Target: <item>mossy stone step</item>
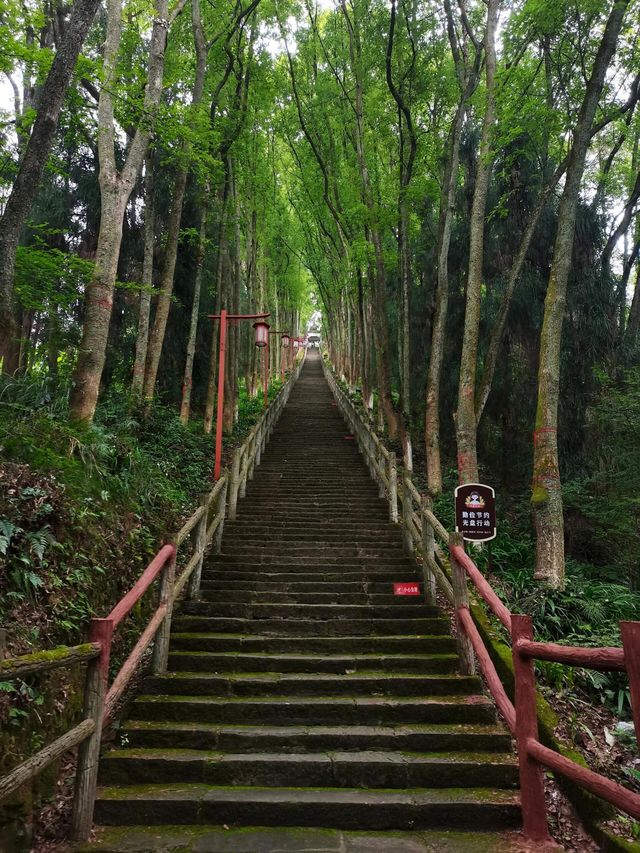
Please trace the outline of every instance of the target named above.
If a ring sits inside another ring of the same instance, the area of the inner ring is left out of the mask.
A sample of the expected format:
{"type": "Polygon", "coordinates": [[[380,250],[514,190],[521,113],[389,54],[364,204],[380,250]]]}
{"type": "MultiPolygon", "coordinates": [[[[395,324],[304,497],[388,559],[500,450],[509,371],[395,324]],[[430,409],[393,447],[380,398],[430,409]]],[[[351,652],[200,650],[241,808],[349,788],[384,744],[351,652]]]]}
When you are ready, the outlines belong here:
{"type": "Polygon", "coordinates": [[[168,825],[162,826],[100,827],[91,845],[74,848],[77,853],[90,853],[95,850],[105,853],[148,853],[153,850],[168,853],[511,853],[521,849],[520,841],[513,833],[442,831],[370,832],[342,831],[327,829],[288,827],[244,827],[240,829],[224,826],[199,826],[189,827],[168,825]]]}
{"type": "Polygon", "coordinates": [[[201,615],[213,617],[224,616],[252,620],[286,619],[311,620],[358,620],[362,619],[373,620],[412,618],[430,619],[441,617],[440,608],[422,603],[418,609],[414,604],[407,604],[405,597],[397,597],[394,603],[381,605],[333,603],[329,604],[306,602],[289,603],[283,602],[270,603],[258,602],[251,603],[203,601],[187,602],[181,607],[181,613],[189,615],[201,615]]]}
{"type": "Polygon", "coordinates": [[[365,696],[352,698],[327,696],[307,697],[294,696],[233,698],[228,697],[161,695],[140,695],[131,706],[130,717],[139,720],[166,720],[220,723],[236,723],[241,719],[245,724],[344,725],[381,725],[442,723],[495,724],[495,708],[485,697],[475,696],[404,697],[398,698],[365,696]]]}
{"type": "Polygon", "coordinates": [[[337,637],[312,635],[306,636],[257,636],[249,634],[243,634],[199,632],[178,632],[176,627],[176,632],[172,634],[171,649],[192,649],[216,651],[243,652],[249,654],[268,653],[272,654],[287,653],[322,653],[386,654],[411,653],[435,654],[453,650],[455,646],[453,639],[448,633],[434,634],[397,635],[379,636],[350,636],[346,635],[337,637]]]}
{"type": "Polygon", "coordinates": [[[99,823],[109,825],[127,823],[134,813],[138,823],[163,824],[169,814],[175,823],[196,825],[214,823],[241,826],[254,825],[277,826],[324,826],[341,829],[359,829],[365,826],[372,830],[403,829],[407,830],[449,828],[453,826],[469,826],[476,830],[514,829],[520,825],[519,796],[513,791],[471,788],[383,790],[258,787],[221,787],[198,784],[175,783],[170,785],[119,786],[100,789],[96,803],[96,818],[99,823]]]}
{"type": "Polygon", "coordinates": [[[247,752],[350,751],[388,749],[390,743],[393,749],[411,752],[444,751],[455,752],[508,752],[511,747],[511,735],[499,726],[485,725],[471,725],[353,726],[305,726],[285,725],[279,726],[217,725],[209,723],[184,723],[140,720],[127,722],[122,729],[123,743],[133,747],[175,747],[177,743],[184,749],[207,749],[238,753],[247,752]]]}
{"type": "Polygon", "coordinates": [[[516,788],[518,780],[518,768],[512,756],[493,753],[430,753],[416,754],[388,751],[275,753],[269,752],[251,754],[208,751],[204,750],[130,748],[111,751],[101,758],[100,784],[141,784],[152,780],[157,784],[175,781],[216,785],[289,786],[380,789],[385,788],[452,788],[475,787],[516,788]]]}
{"type": "Polygon", "coordinates": [[[305,654],[262,655],[227,652],[218,654],[205,651],[174,651],[169,656],[169,669],[174,672],[204,672],[208,673],[229,672],[331,673],[342,674],[367,671],[378,671],[387,673],[412,672],[423,674],[452,673],[456,671],[458,660],[456,654],[406,655],[342,655],[324,656],[305,654]]]}
{"type": "Polygon", "coordinates": [[[351,674],[256,672],[228,672],[222,675],[205,673],[173,672],[163,676],[151,676],[145,679],[143,689],[146,695],[211,696],[227,696],[236,698],[268,696],[275,698],[282,696],[379,696],[406,697],[424,696],[428,697],[458,695],[463,697],[479,692],[481,685],[478,677],[447,674],[426,675],[421,673],[380,673],[358,672],[351,674]]]}
{"type": "Polygon", "coordinates": [[[256,633],[303,636],[307,634],[313,636],[323,635],[330,636],[387,635],[419,633],[445,633],[447,626],[445,619],[429,618],[385,618],[371,619],[367,618],[307,619],[289,618],[256,620],[228,617],[215,617],[182,615],[175,618],[172,622],[177,632],[203,632],[248,633],[252,631],[256,633]]]}
{"type": "Polygon", "coordinates": [[[278,604],[307,606],[312,605],[357,605],[366,607],[395,606],[400,605],[414,608],[425,605],[425,599],[422,593],[414,596],[395,596],[390,592],[385,594],[358,592],[318,592],[290,591],[283,590],[277,591],[225,589],[223,588],[213,589],[208,585],[200,590],[199,600],[203,602],[217,603],[224,602],[237,605],[274,605],[278,604]]]}

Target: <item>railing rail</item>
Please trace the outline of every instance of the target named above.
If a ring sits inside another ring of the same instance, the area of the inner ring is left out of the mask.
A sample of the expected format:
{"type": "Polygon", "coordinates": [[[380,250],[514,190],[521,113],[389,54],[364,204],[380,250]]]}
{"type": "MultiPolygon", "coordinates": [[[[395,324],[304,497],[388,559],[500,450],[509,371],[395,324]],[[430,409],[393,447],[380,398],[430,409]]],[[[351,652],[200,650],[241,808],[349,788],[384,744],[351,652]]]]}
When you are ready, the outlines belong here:
{"type": "Polygon", "coordinates": [[[549,839],[542,768],[561,774],[636,819],[640,819],[640,795],[544,746],[538,739],[537,709],[534,660],[543,660],[601,670],[626,672],[629,678],[632,710],[636,735],[640,744],[640,622],[620,622],[623,648],[586,648],[534,641],[531,617],[511,613],[465,551],[461,536],[447,531],[434,514],[430,497],[419,493],[409,473],[397,465],[394,453],[385,448],[367,416],[341,388],[329,366],[323,362],[324,372],[338,406],[354,435],[382,496],[389,502],[389,519],[402,525],[406,550],[421,557],[425,592],[433,601],[437,587],[454,608],[457,627],[456,637],[462,673],[473,674],[477,663],[500,712],[517,742],[524,836],[533,842],[549,839]],[[468,581],[511,636],[515,689],[514,702],[510,699],[472,616],[469,606],[468,581]],[[448,547],[451,574],[448,578],[444,556],[435,543],[436,538],[448,547]]]}
{"type": "Polygon", "coordinates": [[[102,730],[111,720],[118,703],[149,648],[153,645],[152,670],[155,674],[166,673],[173,604],[185,590],[189,599],[198,598],[204,556],[210,546],[219,554],[225,518],[235,519],[238,496],[242,497],[251,478],[302,368],[306,355],[304,349],[288,378],[252,428],[242,445],[235,450],[230,473],[226,470],[171,542],[162,546],[133,586],[114,607],[106,618],[92,618],[89,628],[89,641],[85,644],[37,652],[3,660],[6,631],[0,628],[0,679],[12,679],[80,663],[87,663],[82,721],[0,779],[0,801],[35,777],[69,749],[79,745],[70,838],[75,841],[87,840],[92,824],[102,730]],[[158,603],[146,626],[109,688],[108,682],[111,647],[115,631],[154,584],[159,579],[158,603]],[[192,545],[192,553],[176,579],[177,562],[182,549],[189,540],[192,545]]]}

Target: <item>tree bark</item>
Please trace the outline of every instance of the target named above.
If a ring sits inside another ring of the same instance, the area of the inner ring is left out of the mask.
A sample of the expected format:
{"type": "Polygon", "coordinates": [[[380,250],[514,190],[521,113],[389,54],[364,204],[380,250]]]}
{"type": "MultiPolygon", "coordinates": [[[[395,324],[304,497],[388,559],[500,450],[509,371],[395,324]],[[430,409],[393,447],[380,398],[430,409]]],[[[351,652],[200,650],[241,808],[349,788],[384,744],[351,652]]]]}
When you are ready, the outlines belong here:
{"type": "Polygon", "coordinates": [[[614,53],[628,0],[615,0],[609,15],[584,95],[573,136],[573,142],[569,156],[566,179],[558,213],[557,229],[546,297],[540,344],[537,406],[534,439],[532,502],[537,538],[535,577],[553,587],[562,587],[564,583],[564,536],[563,509],[559,468],[557,434],[561,341],[568,279],[572,256],[578,198],[594,119],[607,70],[614,53]]]}
{"type": "MultiPolygon", "coordinates": [[[[100,162],[101,216],[94,276],[86,288],[83,330],[70,398],[70,415],[75,420],[91,422],[95,413],[106,355],[106,348],[123,226],[123,219],[127,203],[143,161],[151,134],[150,122],[145,122],[137,128],[122,170],[117,170],[114,147],[115,120],[112,91],[116,83],[117,63],[122,31],[122,0],[108,0],[107,15],[107,28],[104,58],[104,84],[101,90],[98,108],[98,147],[100,162]]],[[[154,0],[155,15],[150,42],[147,84],[144,99],[144,111],[153,118],[161,95],[164,58],[168,27],[168,0],[154,0]]]]}
{"type": "Polygon", "coordinates": [[[478,481],[476,434],[475,391],[484,253],[484,232],[487,196],[493,158],[492,149],[492,136],[495,117],[495,74],[496,68],[495,35],[497,23],[499,0],[488,0],[486,28],[484,42],[486,82],[486,105],[477,168],[476,181],[470,221],[469,262],[466,295],[465,318],[461,358],[456,418],[457,462],[459,484],[478,481]]]}
{"type": "Polygon", "coordinates": [[[14,288],[16,252],[23,227],[39,188],[43,173],[53,140],[65,95],[80,51],[99,4],[99,0],[76,0],[72,7],[69,21],[40,94],[39,106],[29,140],[0,222],[0,355],[5,373],[12,374],[18,367],[19,344],[14,302],[14,288]]]}
{"type": "Polygon", "coordinates": [[[425,461],[429,493],[435,496],[442,491],[442,480],[440,450],[440,389],[444,352],[449,286],[448,261],[455,203],[461,136],[469,99],[477,87],[481,58],[481,48],[479,44],[475,45],[474,61],[468,69],[462,60],[468,51],[460,51],[449,0],[445,0],[448,35],[454,59],[460,90],[460,97],[450,130],[440,198],[437,250],[437,277],[434,315],[426,387],[425,426],[425,461]]]}
{"type": "Polygon", "coordinates": [[[182,397],[180,415],[180,419],[183,424],[189,423],[192,387],[193,367],[195,355],[201,292],[206,244],[206,236],[208,213],[208,188],[206,188],[206,200],[203,202],[197,250],[195,279],[186,354],[186,358],[182,386],[182,397]]]}
{"type": "Polygon", "coordinates": [[[151,299],[153,284],[153,267],[155,240],[155,179],[153,158],[148,156],[146,160],[144,189],[145,199],[144,244],[143,264],[138,319],[138,324],[132,382],[132,392],[135,398],[142,395],[148,342],[151,299]]]}

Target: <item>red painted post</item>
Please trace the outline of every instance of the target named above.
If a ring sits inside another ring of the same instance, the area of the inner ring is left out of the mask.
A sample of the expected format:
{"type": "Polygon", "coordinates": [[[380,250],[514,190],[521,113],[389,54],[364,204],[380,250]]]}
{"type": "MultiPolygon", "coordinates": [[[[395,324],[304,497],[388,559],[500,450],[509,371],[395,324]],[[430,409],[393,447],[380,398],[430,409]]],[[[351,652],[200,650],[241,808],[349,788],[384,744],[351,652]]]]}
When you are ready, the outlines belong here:
{"type": "Polygon", "coordinates": [[[534,663],[532,659],[523,655],[518,648],[518,641],[522,639],[529,640],[533,638],[532,617],[512,614],[511,619],[512,648],[515,688],[516,736],[520,775],[521,800],[524,838],[531,841],[541,842],[550,840],[547,824],[543,773],[541,765],[529,755],[527,748],[527,740],[538,740],[538,731],[534,663]]]}
{"type": "Polygon", "coordinates": [[[90,736],[80,744],[77,758],[71,831],[71,839],[75,841],[86,841],[91,831],[96,791],[105,699],[107,691],[109,664],[111,645],[114,628],[114,620],[110,618],[103,619],[93,618],[90,623],[89,642],[100,644],[100,656],[88,663],[86,678],[84,702],[84,715],[86,719],[94,719],[94,729],[90,736]]]}
{"type": "Polygon", "coordinates": [[[625,658],[625,664],[629,680],[632,711],[636,736],[640,745],[640,622],[634,621],[622,621],[620,626],[625,658]]]}
{"type": "Polygon", "coordinates": [[[265,350],[264,375],[264,404],[265,410],[268,406],[268,396],[269,374],[270,345],[269,340],[269,336],[267,336],[267,344],[265,350]]]}
{"type": "Polygon", "coordinates": [[[226,350],[227,310],[222,308],[220,316],[219,359],[218,392],[217,399],[216,433],[214,478],[217,482],[220,476],[221,464],[222,440],[224,402],[225,358],[226,350]]]}

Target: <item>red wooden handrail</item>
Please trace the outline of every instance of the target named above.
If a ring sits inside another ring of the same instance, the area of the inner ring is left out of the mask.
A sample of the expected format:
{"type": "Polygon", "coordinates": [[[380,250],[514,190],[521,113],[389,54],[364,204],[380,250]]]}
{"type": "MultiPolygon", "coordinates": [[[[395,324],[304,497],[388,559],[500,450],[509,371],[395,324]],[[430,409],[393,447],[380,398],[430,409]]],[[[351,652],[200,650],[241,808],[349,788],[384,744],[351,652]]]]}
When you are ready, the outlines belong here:
{"type": "Polygon", "coordinates": [[[109,614],[107,618],[113,622],[114,630],[120,624],[148,589],[167,563],[175,556],[176,552],[175,546],[168,544],[163,546],[149,564],[138,580],[131,589],[118,603],[109,614]]]}
{"type": "Polygon", "coordinates": [[[509,631],[511,630],[511,613],[499,598],[491,586],[482,575],[472,560],[461,545],[454,544],[450,548],[451,555],[464,569],[466,573],[472,581],[478,592],[485,601],[496,616],[509,631]]]}
{"type": "Polygon", "coordinates": [[[577,666],[606,671],[618,671],[627,672],[624,650],[618,647],[609,647],[597,648],[566,646],[554,643],[519,640],[516,645],[518,652],[526,657],[556,662],[572,666],[577,666]]]}
{"type": "Polygon", "coordinates": [[[640,739],[640,622],[621,622],[623,647],[588,648],[533,641],[531,617],[511,614],[459,542],[450,541],[451,559],[461,567],[480,595],[511,635],[515,685],[515,706],[509,699],[465,601],[456,598],[456,612],[459,626],[470,642],[489,689],[511,732],[516,736],[519,762],[524,834],[528,840],[543,841],[549,838],[547,825],[542,766],[561,774],[635,818],[640,820],[640,795],[609,779],[582,766],[543,745],[538,737],[534,659],[599,670],[627,672],[630,681],[632,706],[636,734],[640,739]]]}

